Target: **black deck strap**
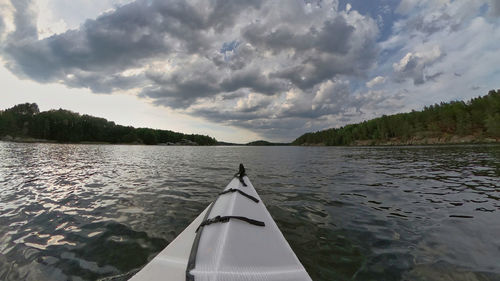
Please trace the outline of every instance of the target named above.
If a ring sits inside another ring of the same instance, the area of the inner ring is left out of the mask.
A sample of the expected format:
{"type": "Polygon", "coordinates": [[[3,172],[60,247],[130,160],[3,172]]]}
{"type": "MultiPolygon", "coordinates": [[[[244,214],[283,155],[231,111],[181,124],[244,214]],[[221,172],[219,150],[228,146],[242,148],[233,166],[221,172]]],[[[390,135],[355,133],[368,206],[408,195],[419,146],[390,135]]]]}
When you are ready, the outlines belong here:
{"type": "MultiPolygon", "coordinates": [[[[196,265],[196,258],[200,241],[201,235],[203,231],[203,228],[201,224],[197,229],[195,239],[194,239],[189,258],[186,270],[186,281],[195,281],[195,277],[189,272],[194,269],[196,265]]],[[[239,164],[239,172],[234,177],[238,177],[243,186],[247,186],[243,178],[246,174],[243,164],[239,164]]],[[[264,226],[264,222],[254,220],[243,217],[236,217],[229,217],[234,218],[246,221],[252,224],[264,226]]],[[[214,201],[209,207],[204,217],[202,224],[209,220],[208,218],[214,205],[217,203],[218,196],[214,201]]],[[[228,220],[223,222],[230,221],[228,220]]]]}
{"type": "MultiPolygon", "coordinates": [[[[198,250],[200,240],[203,230],[202,228],[199,232],[199,226],[196,231],[196,235],[192,246],[189,258],[186,270],[186,281],[193,281],[195,280],[194,275],[191,274],[190,271],[195,268],[196,264],[196,258],[198,250]]],[[[209,207],[206,213],[205,214],[203,221],[207,220],[213,207],[217,201],[218,197],[217,197],[214,201],[209,207]]]]}
{"type": "Polygon", "coordinates": [[[240,163],[239,168],[239,172],[235,174],[235,177],[238,177],[239,181],[243,184],[242,185],[246,187],[247,186],[243,178],[244,178],[245,175],[246,177],[246,172],[244,167],[242,163],[240,163]]]}
{"type": "Polygon", "coordinates": [[[203,221],[197,229],[197,231],[203,228],[204,226],[209,225],[215,223],[224,223],[229,222],[230,219],[236,219],[247,222],[247,223],[258,226],[264,227],[265,223],[261,221],[256,220],[245,217],[239,216],[216,216],[216,217],[203,221]]]}
{"type": "Polygon", "coordinates": [[[224,191],[218,194],[221,195],[229,193],[236,192],[237,192],[249,199],[255,202],[255,203],[259,203],[259,200],[256,198],[246,193],[239,189],[235,189],[231,188],[229,189],[224,191]]]}

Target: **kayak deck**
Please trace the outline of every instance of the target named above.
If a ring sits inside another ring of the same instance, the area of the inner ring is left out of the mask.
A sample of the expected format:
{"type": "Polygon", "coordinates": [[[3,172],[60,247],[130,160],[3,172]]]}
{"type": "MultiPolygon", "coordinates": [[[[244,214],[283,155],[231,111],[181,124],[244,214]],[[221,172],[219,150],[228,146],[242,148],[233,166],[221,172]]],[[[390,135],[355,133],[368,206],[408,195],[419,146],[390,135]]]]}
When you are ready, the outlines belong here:
{"type": "Polygon", "coordinates": [[[173,241],[149,263],[131,279],[136,281],[143,280],[157,280],[178,281],[185,280],[208,281],[264,281],[303,281],[311,279],[298,259],[264,205],[248,177],[244,176],[233,179],[215,201],[211,204],[173,241]]]}

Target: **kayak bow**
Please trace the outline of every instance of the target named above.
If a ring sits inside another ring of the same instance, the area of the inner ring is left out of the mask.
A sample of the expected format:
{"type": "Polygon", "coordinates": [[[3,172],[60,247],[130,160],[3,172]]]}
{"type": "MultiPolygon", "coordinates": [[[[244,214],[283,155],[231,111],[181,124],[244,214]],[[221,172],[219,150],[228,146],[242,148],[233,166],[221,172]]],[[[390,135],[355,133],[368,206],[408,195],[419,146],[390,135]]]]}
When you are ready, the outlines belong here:
{"type": "Polygon", "coordinates": [[[311,279],[282,234],[261,200],[246,174],[242,164],[240,170],[235,177],[211,204],[175,239],[130,280],[136,281],[151,280],[182,281],[278,281],[306,281],[311,279]]]}

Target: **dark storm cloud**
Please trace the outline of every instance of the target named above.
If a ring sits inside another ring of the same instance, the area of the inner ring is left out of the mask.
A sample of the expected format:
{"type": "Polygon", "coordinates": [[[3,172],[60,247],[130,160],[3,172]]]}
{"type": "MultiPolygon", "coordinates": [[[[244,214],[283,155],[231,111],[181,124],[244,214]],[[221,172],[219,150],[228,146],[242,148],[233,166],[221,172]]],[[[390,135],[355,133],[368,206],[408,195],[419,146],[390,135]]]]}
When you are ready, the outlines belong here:
{"type": "Polygon", "coordinates": [[[250,8],[259,9],[262,3],[262,0],[233,0],[229,1],[225,0],[216,0],[211,13],[208,18],[207,25],[212,26],[217,32],[221,32],[225,29],[229,27],[233,26],[239,15],[241,11],[250,8]]]}
{"type": "MultiPolygon", "coordinates": [[[[41,40],[37,40],[36,18],[29,8],[30,1],[26,0],[12,2],[16,9],[15,19],[16,30],[10,37],[4,50],[11,62],[11,69],[17,73],[21,73],[41,82],[50,81],[61,78],[60,76],[74,68],[89,71],[105,72],[116,71],[140,64],[142,59],[149,59],[171,53],[174,46],[177,51],[193,53],[198,52],[208,47],[202,30],[210,27],[210,23],[219,28],[220,24],[207,19],[184,1],[139,1],[120,7],[116,11],[101,16],[94,20],[88,20],[77,30],[73,30],[41,40]]],[[[238,15],[237,11],[231,10],[230,18],[238,15]]]]}
{"type": "MultiPolygon", "coordinates": [[[[145,1],[138,1],[122,7],[111,13],[106,14],[94,20],[88,20],[77,30],[73,30],[41,40],[18,40],[19,37],[28,38],[25,34],[33,34],[33,28],[36,17],[29,17],[22,12],[16,13],[16,24],[18,20],[23,25],[16,25],[15,38],[9,38],[4,51],[10,61],[9,65],[14,72],[24,74],[41,82],[57,80],[74,69],[104,73],[113,73],[134,66],[139,66],[142,60],[168,54],[172,47],[168,40],[171,36],[176,39],[183,50],[193,52],[203,47],[202,36],[197,29],[203,25],[199,15],[182,2],[175,2],[167,7],[162,1],[156,1],[149,4],[145,1]],[[190,16],[189,21],[184,17],[190,16]]],[[[34,31],[36,33],[36,25],[34,31]]]]}
{"type": "Polygon", "coordinates": [[[143,83],[144,79],[144,75],[137,75],[125,76],[117,74],[103,76],[103,75],[92,73],[94,72],[81,72],[69,75],[64,82],[70,87],[81,88],[88,88],[94,92],[99,93],[111,93],[117,90],[128,90],[134,88],[143,83]]]}
{"type": "Polygon", "coordinates": [[[244,90],[239,90],[234,92],[221,94],[219,97],[224,101],[232,100],[240,98],[242,98],[248,94],[248,92],[244,90]]]}
{"type": "Polygon", "coordinates": [[[348,54],[340,56],[335,54],[323,53],[315,51],[303,57],[301,63],[287,68],[283,68],[270,74],[270,77],[276,77],[288,80],[301,89],[306,90],[322,82],[340,75],[360,76],[369,68],[373,65],[378,54],[378,49],[374,43],[374,37],[368,37],[355,48],[350,49],[348,54]]]}
{"type": "Polygon", "coordinates": [[[258,47],[278,53],[284,50],[293,49],[299,56],[302,51],[312,49],[316,49],[320,51],[328,53],[345,54],[349,50],[350,36],[354,31],[354,27],[347,24],[343,17],[338,16],[333,21],[325,21],[321,29],[311,28],[300,35],[289,26],[282,26],[275,30],[271,29],[264,24],[253,24],[249,26],[243,32],[243,37],[252,44],[258,47]]]}
{"type": "MultiPolygon", "coordinates": [[[[316,53],[316,54],[304,59],[301,64],[287,68],[282,69],[270,74],[270,77],[274,77],[288,80],[301,89],[306,90],[321,82],[339,75],[356,75],[360,70],[355,62],[346,59],[346,57],[337,56],[329,54],[320,54],[316,53]]],[[[372,58],[368,58],[367,65],[369,65],[373,62],[372,58]]]]}
{"type": "Polygon", "coordinates": [[[347,24],[347,23],[343,17],[337,17],[332,21],[326,21],[323,27],[319,33],[315,42],[318,49],[324,52],[331,53],[346,54],[349,49],[350,37],[355,30],[353,26],[347,24]]]}
{"type": "Polygon", "coordinates": [[[311,39],[314,38],[309,34],[297,34],[289,27],[285,26],[273,31],[267,33],[268,27],[264,25],[254,24],[247,27],[243,32],[243,38],[255,46],[266,50],[270,50],[276,53],[280,52],[286,49],[292,49],[297,51],[301,51],[312,47],[311,39]]]}
{"type": "Polygon", "coordinates": [[[246,128],[268,135],[304,126],[309,121],[343,113],[350,109],[359,110],[366,98],[354,98],[348,83],[340,83],[339,77],[347,79],[364,77],[369,69],[373,67],[379,54],[377,43],[378,30],[375,20],[355,12],[339,12],[335,2],[309,6],[301,1],[223,0],[191,1],[138,0],[83,23],[79,28],[39,40],[37,36],[36,17],[32,12],[29,0],[11,0],[16,10],[15,17],[16,31],[10,34],[2,44],[2,55],[8,68],[18,76],[38,81],[63,83],[70,87],[88,88],[97,93],[111,93],[121,90],[134,90],[141,97],[152,99],[155,104],[172,108],[213,121],[246,128]],[[297,98],[282,102],[291,90],[296,93],[297,98]]]}
{"type": "Polygon", "coordinates": [[[33,8],[32,1],[30,0],[17,0],[12,2],[13,7],[15,10],[14,23],[17,29],[9,36],[11,40],[25,40],[30,39],[37,38],[37,28],[35,20],[36,20],[36,14],[33,8]]]}
{"type": "Polygon", "coordinates": [[[328,20],[323,23],[321,29],[310,28],[306,34],[296,34],[288,27],[269,33],[262,33],[263,28],[256,28],[252,33],[247,30],[244,35],[250,42],[265,49],[278,53],[285,50],[292,50],[298,61],[295,65],[284,67],[270,74],[270,78],[279,78],[288,80],[296,86],[304,90],[308,89],[324,81],[339,75],[359,75],[367,70],[375,61],[378,55],[378,48],[375,43],[377,30],[365,34],[362,41],[352,41],[353,34],[356,30],[354,26],[348,24],[343,17],[339,16],[332,20],[328,20]]]}
{"type": "Polygon", "coordinates": [[[146,97],[156,100],[156,104],[176,108],[187,108],[199,98],[208,97],[215,95],[220,91],[220,87],[217,82],[218,78],[214,72],[210,72],[203,63],[190,66],[186,66],[179,71],[166,75],[156,72],[149,72],[145,75],[154,82],[152,86],[143,88],[140,95],[146,97]]]}
{"type": "Polygon", "coordinates": [[[286,85],[280,81],[272,80],[260,73],[258,69],[249,69],[247,70],[234,72],[230,77],[223,80],[220,85],[223,92],[232,92],[242,88],[248,88],[253,90],[253,91],[268,95],[273,95],[278,93],[286,89],[286,85]]]}
{"type": "Polygon", "coordinates": [[[187,108],[198,99],[217,95],[221,93],[229,93],[244,89],[268,95],[274,95],[285,89],[286,85],[281,81],[275,80],[271,80],[264,75],[260,73],[258,69],[246,69],[241,71],[237,71],[223,79],[215,72],[210,69],[211,65],[204,63],[199,64],[185,65],[179,70],[166,75],[162,73],[152,72],[147,73],[147,77],[157,85],[157,86],[147,88],[142,91],[141,95],[155,99],[162,99],[157,103],[174,108],[187,108]]]}
{"type": "MultiPolygon", "coordinates": [[[[40,82],[49,82],[64,79],[64,75],[71,73],[75,70],[92,71],[105,75],[141,65],[146,61],[165,56],[174,52],[185,52],[189,53],[202,52],[209,47],[203,31],[211,27],[219,29],[231,24],[244,7],[259,7],[261,1],[237,1],[224,5],[225,1],[215,1],[213,11],[208,15],[203,15],[185,1],[137,1],[119,8],[115,11],[101,16],[94,20],[87,20],[79,29],[70,31],[41,40],[37,40],[36,17],[30,8],[31,4],[29,0],[11,1],[16,9],[15,19],[16,31],[9,36],[3,51],[8,60],[8,67],[19,76],[26,76],[40,82]],[[226,14],[220,23],[215,20],[220,12],[226,14]]],[[[85,85],[91,88],[96,88],[91,85],[85,85]]]]}

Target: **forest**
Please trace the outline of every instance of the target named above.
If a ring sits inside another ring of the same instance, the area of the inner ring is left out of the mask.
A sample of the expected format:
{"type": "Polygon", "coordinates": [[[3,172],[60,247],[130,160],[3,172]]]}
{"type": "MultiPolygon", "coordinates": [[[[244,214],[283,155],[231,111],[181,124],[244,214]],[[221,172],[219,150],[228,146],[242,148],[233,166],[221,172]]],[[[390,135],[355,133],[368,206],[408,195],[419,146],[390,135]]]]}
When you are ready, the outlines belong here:
{"type": "Polygon", "coordinates": [[[374,145],[387,143],[398,144],[425,144],[429,140],[441,139],[445,142],[451,143],[461,137],[469,136],[469,140],[476,142],[487,139],[499,141],[500,135],[500,90],[491,90],[487,95],[466,101],[455,101],[427,106],[422,110],[381,117],[360,123],[347,125],[339,128],[334,128],[305,134],[293,141],[292,145],[350,145],[361,144],[374,145]]]}
{"type": "Polygon", "coordinates": [[[12,138],[23,139],[30,138],[40,140],[46,140],[67,143],[96,142],[105,143],[130,143],[154,145],[155,144],[178,143],[204,145],[213,145],[217,143],[216,139],[208,136],[193,134],[186,134],[165,130],[161,130],[146,128],[136,128],[129,126],[121,126],[105,119],[77,113],[63,109],[40,112],[37,104],[33,103],[20,104],[6,110],[0,111],[0,139],[12,138]]]}

